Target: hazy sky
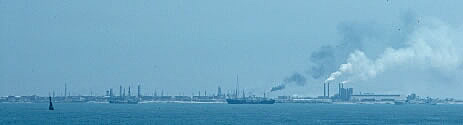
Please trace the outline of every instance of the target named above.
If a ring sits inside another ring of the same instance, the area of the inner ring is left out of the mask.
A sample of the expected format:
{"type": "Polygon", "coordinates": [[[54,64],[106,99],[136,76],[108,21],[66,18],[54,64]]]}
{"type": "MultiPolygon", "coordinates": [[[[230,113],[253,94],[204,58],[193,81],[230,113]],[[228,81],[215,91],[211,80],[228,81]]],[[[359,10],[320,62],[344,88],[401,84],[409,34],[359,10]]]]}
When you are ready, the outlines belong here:
{"type": "MultiPolygon", "coordinates": [[[[359,36],[355,40],[374,39],[359,46],[354,44],[347,50],[359,49],[365,52],[368,57],[375,58],[383,52],[386,47],[401,48],[403,44],[389,41],[399,37],[408,40],[408,32],[413,33],[414,29],[406,30],[413,23],[430,18],[439,20],[450,26],[459,26],[463,20],[461,5],[463,1],[412,1],[396,0],[322,1],[297,0],[293,1],[265,0],[235,0],[231,1],[213,0],[98,0],[80,0],[76,1],[60,0],[0,0],[0,95],[47,95],[51,90],[62,96],[66,82],[72,95],[88,94],[92,91],[101,95],[106,89],[113,88],[118,91],[119,85],[127,86],[141,84],[143,89],[143,94],[152,94],[154,90],[163,90],[171,95],[183,92],[187,95],[206,90],[212,95],[220,85],[224,91],[234,89],[237,73],[239,76],[240,86],[253,93],[259,95],[282,82],[287,77],[296,72],[303,74],[308,80],[304,86],[290,85],[284,90],[272,93],[271,95],[301,95],[314,96],[322,94],[322,83],[327,76],[326,73],[318,78],[312,77],[315,71],[310,70],[314,66],[313,52],[319,51],[322,46],[339,46],[350,36],[359,36]]],[[[441,84],[441,76],[451,80],[455,88],[461,87],[455,75],[442,75],[426,68],[422,69],[428,72],[422,74],[402,68],[385,71],[384,76],[361,81],[345,86],[354,87],[354,92],[396,93],[404,95],[414,91],[418,94],[455,97],[459,95],[458,90],[442,91],[448,88],[433,89],[433,86],[449,86],[441,84]],[[405,78],[396,78],[408,74],[414,74],[405,78]],[[424,77],[430,79],[419,80],[424,77]]],[[[344,62],[350,52],[346,51],[344,56],[327,68],[338,69],[338,64],[344,62]]]]}

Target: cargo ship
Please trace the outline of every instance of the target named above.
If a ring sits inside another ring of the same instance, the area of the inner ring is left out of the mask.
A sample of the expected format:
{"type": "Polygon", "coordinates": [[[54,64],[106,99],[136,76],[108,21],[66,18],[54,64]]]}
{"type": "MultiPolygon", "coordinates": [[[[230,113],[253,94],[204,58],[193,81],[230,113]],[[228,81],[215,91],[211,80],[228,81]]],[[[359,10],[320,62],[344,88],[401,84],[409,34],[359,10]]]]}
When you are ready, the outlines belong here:
{"type": "Polygon", "coordinates": [[[243,89],[242,93],[243,91],[242,96],[243,97],[239,98],[239,81],[238,76],[237,74],[236,81],[236,89],[234,94],[234,98],[225,99],[228,104],[274,104],[275,102],[275,100],[274,99],[270,99],[266,98],[265,93],[264,91],[264,97],[257,97],[253,96],[247,97],[246,98],[245,93],[243,89]]]}

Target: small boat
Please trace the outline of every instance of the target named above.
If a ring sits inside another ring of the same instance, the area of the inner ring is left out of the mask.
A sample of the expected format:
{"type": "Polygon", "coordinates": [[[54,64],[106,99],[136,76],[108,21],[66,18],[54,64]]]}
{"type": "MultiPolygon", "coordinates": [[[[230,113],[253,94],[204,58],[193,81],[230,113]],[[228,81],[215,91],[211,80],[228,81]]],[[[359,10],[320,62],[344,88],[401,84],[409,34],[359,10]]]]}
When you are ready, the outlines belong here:
{"type": "Polygon", "coordinates": [[[49,110],[54,110],[53,104],[52,103],[51,96],[49,96],[49,104],[50,102],[49,106],[49,110]]]}

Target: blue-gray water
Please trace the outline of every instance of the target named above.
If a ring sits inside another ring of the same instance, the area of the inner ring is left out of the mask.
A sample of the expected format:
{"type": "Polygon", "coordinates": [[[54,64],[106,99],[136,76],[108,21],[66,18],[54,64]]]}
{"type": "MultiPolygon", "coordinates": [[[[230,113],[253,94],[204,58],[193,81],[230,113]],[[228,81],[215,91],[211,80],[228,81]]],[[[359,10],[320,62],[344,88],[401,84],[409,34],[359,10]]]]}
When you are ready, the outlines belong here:
{"type": "Polygon", "coordinates": [[[310,104],[285,104],[263,105],[238,105],[216,104],[145,104],[129,105],[107,104],[55,104],[55,111],[47,111],[48,104],[0,104],[0,124],[463,124],[463,105],[338,105],[322,104],[318,105],[310,104]]]}

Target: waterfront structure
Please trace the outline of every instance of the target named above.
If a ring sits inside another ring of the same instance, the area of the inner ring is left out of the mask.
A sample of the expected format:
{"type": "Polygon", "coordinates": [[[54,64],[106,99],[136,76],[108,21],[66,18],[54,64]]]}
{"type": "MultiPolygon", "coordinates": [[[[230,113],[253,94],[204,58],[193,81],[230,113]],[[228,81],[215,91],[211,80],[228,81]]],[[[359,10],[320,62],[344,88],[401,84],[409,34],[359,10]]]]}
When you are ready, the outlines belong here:
{"type": "Polygon", "coordinates": [[[352,99],[352,101],[369,102],[373,102],[388,101],[393,102],[399,100],[403,100],[406,99],[401,96],[402,95],[395,94],[363,94],[359,95],[351,95],[352,99]]]}
{"type": "MultiPolygon", "coordinates": [[[[406,97],[398,94],[380,94],[366,93],[354,94],[354,88],[345,88],[343,83],[338,83],[338,92],[331,96],[329,93],[330,83],[324,83],[324,95],[316,97],[285,96],[281,95],[276,98],[268,98],[264,92],[264,97],[246,96],[243,88],[242,94],[239,94],[238,88],[239,86],[238,78],[237,76],[236,90],[229,90],[224,94],[220,86],[217,87],[217,93],[207,95],[205,90],[203,94],[200,90],[197,95],[186,96],[181,92],[177,95],[170,96],[164,93],[162,88],[159,97],[155,89],[152,96],[143,96],[141,93],[141,85],[137,85],[137,95],[132,96],[131,86],[128,86],[128,96],[126,96],[125,89],[121,85],[120,87],[119,96],[114,96],[112,88],[105,90],[105,93],[100,96],[93,94],[93,92],[89,95],[84,95],[76,94],[75,96],[71,96],[66,83],[64,87],[65,94],[60,94],[56,97],[53,91],[53,96],[50,96],[53,103],[103,103],[126,104],[136,104],[140,103],[161,102],[190,103],[218,103],[241,104],[262,104],[285,103],[294,103],[339,104],[463,104],[463,100],[458,100],[449,98],[439,99],[428,97],[422,97],[412,94],[406,97]]],[[[50,98],[33,95],[31,96],[8,96],[0,97],[0,103],[45,103],[50,101],[50,98]]]]}
{"type": "Polygon", "coordinates": [[[274,99],[260,98],[254,98],[248,97],[250,98],[246,98],[230,99],[226,99],[227,103],[230,104],[274,104],[275,102],[275,100],[274,99]]]}

